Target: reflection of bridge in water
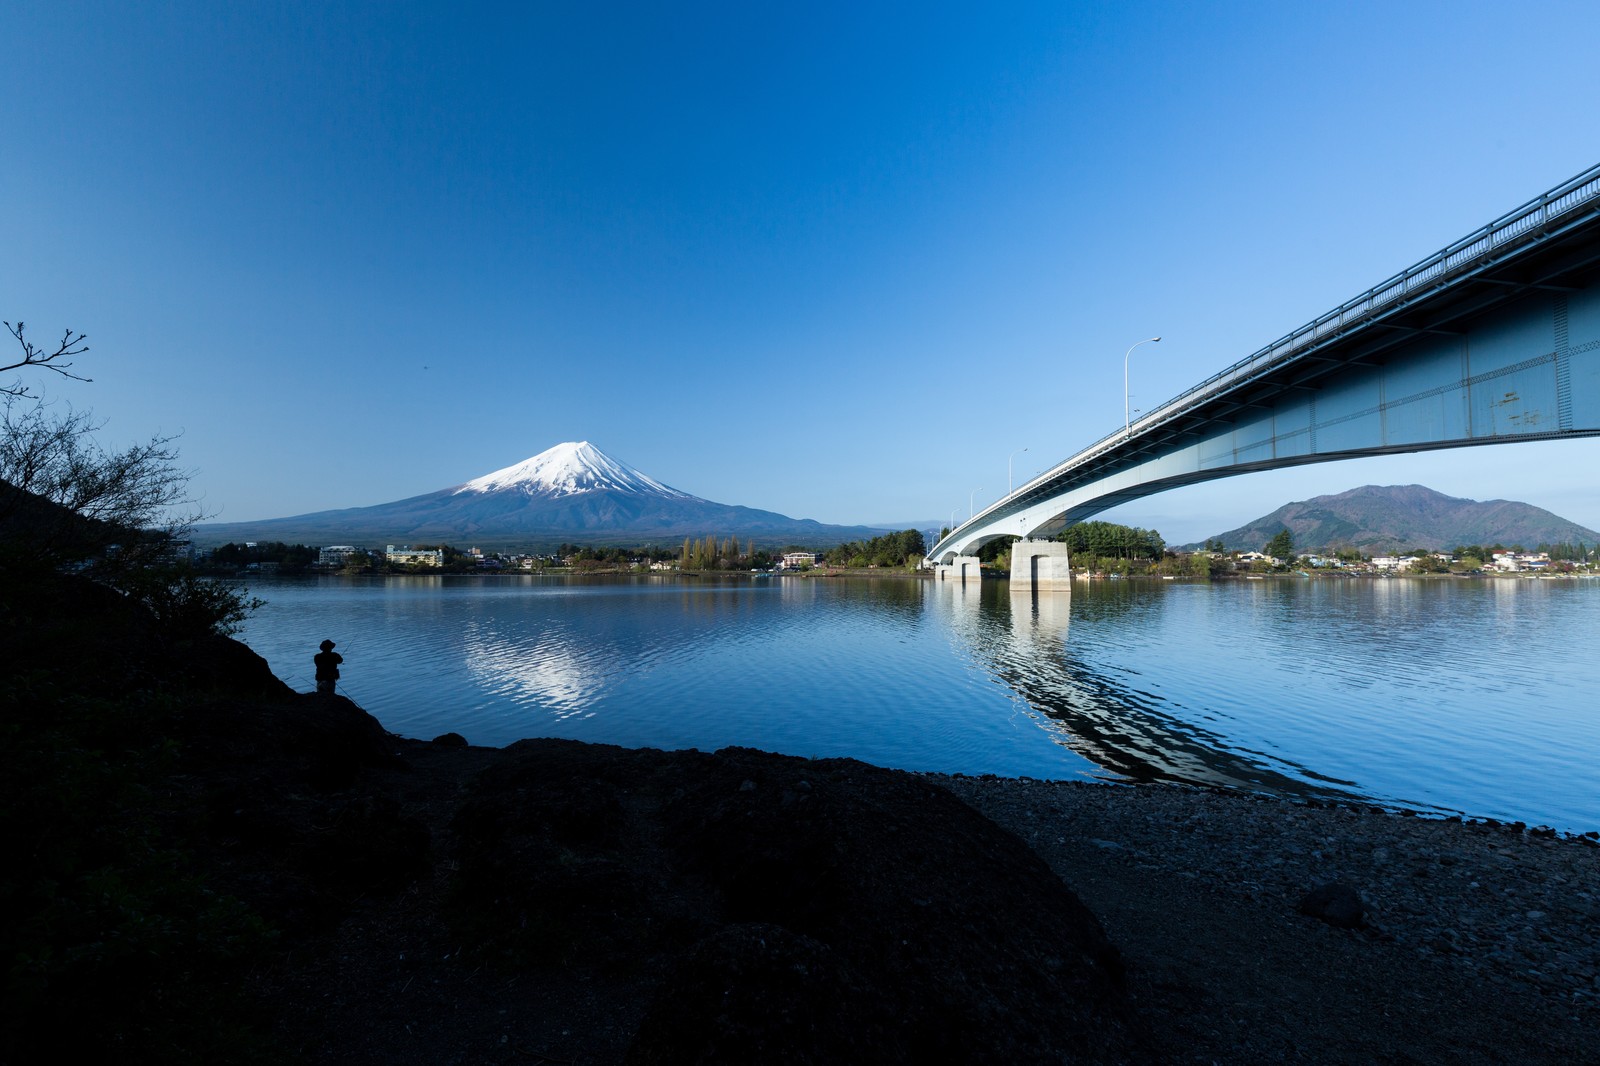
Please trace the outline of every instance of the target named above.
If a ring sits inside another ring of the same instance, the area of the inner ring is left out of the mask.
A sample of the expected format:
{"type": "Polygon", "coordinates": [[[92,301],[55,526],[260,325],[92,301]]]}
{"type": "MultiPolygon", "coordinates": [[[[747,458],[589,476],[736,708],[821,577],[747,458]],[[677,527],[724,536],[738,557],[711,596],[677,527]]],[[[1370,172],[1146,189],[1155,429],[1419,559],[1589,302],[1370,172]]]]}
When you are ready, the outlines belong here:
{"type": "Polygon", "coordinates": [[[1072,597],[1069,592],[1008,591],[1004,582],[938,582],[933,590],[947,608],[952,630],[983,666],[1053,725],[1056,741],[1106,771],[1135,783],[1172,782],[1333,802],[1374,802],[1353,782],[1331,779],[1294,762],[1231,746],[1223,736],[1165,710],[1160,699],[1122,685],[1075,662],[1068,643],[1072,597]]]}
{"type": "Polygon", "coordinates": [[[928,552],[944,578],[977,577],[977,548],[1001,536],[1027,537],[1013,548],[1013,583],[1038,588],[1060,587],[1068,578],[1065,545],[1038,539],[1111,507],[1175,487],[1256,471],[1374,455],[1600,434],[1600,170],[1599,165],[1500,218],[1235,364],[1038,476],[945,535],[928,552]]]}

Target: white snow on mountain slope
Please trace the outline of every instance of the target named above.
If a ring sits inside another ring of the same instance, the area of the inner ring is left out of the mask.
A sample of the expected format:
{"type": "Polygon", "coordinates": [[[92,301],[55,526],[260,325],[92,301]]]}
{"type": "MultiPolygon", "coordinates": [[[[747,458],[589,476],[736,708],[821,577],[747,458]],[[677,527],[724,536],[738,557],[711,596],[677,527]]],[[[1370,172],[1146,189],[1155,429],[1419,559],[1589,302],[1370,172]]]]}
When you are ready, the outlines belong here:
{"type": "Polygon", "coordinates": [[[605,454],[586,441],[562,443],[524,461],[472,480],[456,489],[456,494],[519,491],[530,495],[565,496],[599,490],[606,490],[657,495],[689,500],[698,498],[663,484],[605,454]]]}

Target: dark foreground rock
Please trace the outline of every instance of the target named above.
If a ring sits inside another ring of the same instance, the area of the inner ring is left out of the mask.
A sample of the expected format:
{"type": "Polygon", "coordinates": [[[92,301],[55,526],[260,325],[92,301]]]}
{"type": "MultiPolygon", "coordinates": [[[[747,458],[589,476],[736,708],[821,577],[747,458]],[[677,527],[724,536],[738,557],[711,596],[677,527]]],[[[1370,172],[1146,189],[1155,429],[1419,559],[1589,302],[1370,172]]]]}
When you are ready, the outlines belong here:
{"type": "Polygon", "coordinates": [[[1118,957],[1094,917],[1030,850],[936,785],[850,760],[805,761],[748,750],[665,753],[552,741],[525,741],[508,748],[505,760],[478,777],[454,824],[459,870],[453,890],[457,918],[473,949],[492,963],[599,973],[646,967],[657,981],[627,1059],[634,1062],[839,1062],[924,1062],[950,1055],[967,1062],[1122,1061],[1131,1052],[1118,957]]]}
{"type": "Polygon", "coordinates": [[[1357,890],[1348,884],[1338,883],[1328,883],[1317,887],[1303,897],[1297,907],[1299,913],[1319,919],[1336,928],[1349,929],[1359,929],[1364,923],[1364,905],[1357,890]]]}
{"type": "Polygon", "coordinates": [[[516,1054],[591,1063],[924,1062],[952,1053],[967,1062],[1126,1062],[1138,1049],[1122,986],[1121,959],[1094,917],[1030,849],[933,783],[848,760],[809,761],[742,749],[667,753],[551,740],[522,742],[503,750],[453,749],[390,737],[345,700],[303,696],[276,707],[209,707],[187,718],[208,764],[187,767],[218,865],[212,876],[284,934],[281,955],[254,987],[276,1020],[274,1038],[303,1062],[496,1062],[516,1054]],[[215,735],[239,729],[251,737],[259,757],[243,763],[215,735]]]}

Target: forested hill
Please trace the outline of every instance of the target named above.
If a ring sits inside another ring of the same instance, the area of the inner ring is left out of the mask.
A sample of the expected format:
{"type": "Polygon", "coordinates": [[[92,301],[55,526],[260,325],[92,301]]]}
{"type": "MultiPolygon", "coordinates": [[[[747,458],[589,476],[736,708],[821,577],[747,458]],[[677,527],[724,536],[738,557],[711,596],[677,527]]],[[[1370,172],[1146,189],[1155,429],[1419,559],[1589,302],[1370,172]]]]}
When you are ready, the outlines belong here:
{"type": "Polygon", "coordinates": [[[1341,493],[1288,504],[1252,522],[1217,536],[1228,550],[1259,550],[1275,534],[1287,528],[1298,552],[1352,548],[1368,553],[1425,549],[1447,550],[1460,544],[1523,546],[1531,551],[1541,544],[1600,543],[1600,533],[1528,504],[1504,500],[1480,501],[1451,497],[1419,485],[1400,486],[1365,486],[1341,493]]]}

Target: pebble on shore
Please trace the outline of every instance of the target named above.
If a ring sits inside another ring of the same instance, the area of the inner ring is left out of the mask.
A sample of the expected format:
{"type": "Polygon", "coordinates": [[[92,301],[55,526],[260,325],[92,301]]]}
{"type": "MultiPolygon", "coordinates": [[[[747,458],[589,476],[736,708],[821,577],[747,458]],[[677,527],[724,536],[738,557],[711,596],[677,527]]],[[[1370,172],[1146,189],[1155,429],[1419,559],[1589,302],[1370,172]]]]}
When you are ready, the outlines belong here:
{"type": "Polygon", "coordinates": [[[1297,908],[1310,892],[1331,884],[1343,884],[1358,896],[1363,913],[1356,935],[1383,940],[1471,969],[1478,979],[1502,986],[1524,986],[1588,1013],[1600,1010],[1600,834],[1563,836],[1543,827],[1401,815],[1375,807],[1318,805],[1176,785],[1122,785],[935,775],[936,779],[997,823],[1019,835],[1068,878],[1088,847],[1099,864],[1117,864],[1144,875],[1151,884],[1203,877],[1211,888],[1235,898],[1297,908]]]}

